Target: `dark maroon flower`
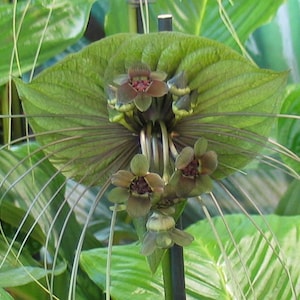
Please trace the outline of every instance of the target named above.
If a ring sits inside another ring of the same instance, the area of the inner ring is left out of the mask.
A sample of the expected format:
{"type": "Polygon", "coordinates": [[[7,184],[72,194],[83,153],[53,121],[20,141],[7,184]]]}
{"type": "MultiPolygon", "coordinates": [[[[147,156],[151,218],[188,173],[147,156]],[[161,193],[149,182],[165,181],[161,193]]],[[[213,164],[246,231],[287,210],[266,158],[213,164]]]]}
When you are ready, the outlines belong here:
{"type": "MultiPolygon", "coordinates": [[[[152,97],[161,97],[168,93],[168,86],[164,81],[167,75],[163,72],[155,71],[151,72],[150,68],[146,64],[140,63],[128,69],[128,74],[123,74],[115,78],[114,82],[119,85],[116,90],[116,96],[117,106],[127,105],[129,104],[134,103],[137,108],[142,112],[147,110],[151,105],[152,101],[152,97]]],[[[131,106],[129,105],[128,107],[130,110],[131,106]]],[[[126,110],[126,106],[125,109],[122,110],[126,110]]]]}
{"type": "Polygon", "coordinates": [[[209,176],[216,170],[218,163],[217,158],[217,154],[213,151],[206,151],[208,143],[205,139],[201,138],[195,142],[194,148],[188,147],[183,148],[181,152],[178,156],[175,162],[176,171],[174,173],[170,181],[170,185],[176,189],[177,196],[182,197],[188,197],[199,196],[203,193],[211,192],[212,186],[212,181],[209,176]]]}

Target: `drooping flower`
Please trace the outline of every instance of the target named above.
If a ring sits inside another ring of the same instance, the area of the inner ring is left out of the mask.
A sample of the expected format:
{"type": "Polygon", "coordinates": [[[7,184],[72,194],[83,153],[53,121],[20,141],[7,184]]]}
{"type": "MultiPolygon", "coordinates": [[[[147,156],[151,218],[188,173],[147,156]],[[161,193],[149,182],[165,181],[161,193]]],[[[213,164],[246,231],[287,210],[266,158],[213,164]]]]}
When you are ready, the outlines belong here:
{"type": "Polygon", "coordinates": [[[188,147],[183,148],[181,152],[178,156],[175,162],[175,166],[176,170],[173,175],[170,181],[170,185],[176,189],[176,193],[178,197],[189,197],[198,196],[204,193],[212,191],[212,181],[209,176],[215,171],[218,165],[217,154],[213,151],[206,151],[208,144],[206,139],[201,138],[196,141],[194,148],[188,147]]]}
{"type": "MultiPolygon", "coordinates": [[[[151,105],[152,101],[152,97],[161,97],[168,93],[168,88],[167,84],[163,80],[166,78],[167,74],[163,72],[155,71],[151,71],[147,65],[143,63],[138,63],[128,69],[128,74],[122,74],[113,80],[118,86],[115,90],[116,104],[115,108],[122,111],[126,111],[132,109],[132,103],[136,106],[139,111],[143,112],[147,110],[151,105]]],[[[114,90],[111,87],[110,90],[114,90]]]]}
{"type": "Polygon", "coordinates": [[[147,231],[144,237],[141,253],[144,255],[151,255],[157,248],[162,249],[166,249],[171,247],[175,244],[182,246],[186,246],[190,244],[194,240],[193,236],[179,229],[175,228],[175,221],[173,217],[167,214],[156,211],[149,218],[146,225],[147,231]]]}
{"type": "Polygon", "coordinates": [[[128,214],[132,217],[139,217],[147,215],[154,201],[163,193],[164,187],[164,180],[157,174],[148,172],[149,168],[149,163],[146,157],[142,154],[138,154],[133,157],[130,165],[131,171],[121,170],[112,175],[111,182],[117,187],[112,190],[109,195],[109,200],[115,203],[125,203],[128,214]]]}

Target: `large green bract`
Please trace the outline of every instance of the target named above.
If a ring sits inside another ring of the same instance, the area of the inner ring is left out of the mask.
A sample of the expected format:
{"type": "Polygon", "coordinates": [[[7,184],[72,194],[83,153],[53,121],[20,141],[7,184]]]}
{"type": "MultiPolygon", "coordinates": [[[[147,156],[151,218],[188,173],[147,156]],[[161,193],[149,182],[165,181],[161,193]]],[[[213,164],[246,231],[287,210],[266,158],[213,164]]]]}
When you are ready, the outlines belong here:
{"type": "Polygon", "coordinates": [[[187,75],[187,84],[197,96],[192,114],[166,125],[169,134],[174,136],[174,144],[179,149],[184,145],[192,145],[201,135],[209,141],[209,147],[218,153],[219,168],[214,174],[216,178],[221,178],[232,172],[245,166],[258,152],[264,145],[273,120],[269,115],[278,112],[287,74],[260,69],[231,49],[217,42],[208,39],[177,33],[162,32],[145,35],[119,34],[101,40],[91,45],[79,53],[70,56],[53,67],[48,69],[27,85],[20,80],[16,80],[18,91],[23,101],[25,112],[38,140],[54,165],[66,175],[87,184],[96,185],[100,183],[118,169],[127,167],[131,157],[139,151],[139,129],[131,131],[117,123],[112,123],[108,120],[106,88],[116,76],[126,73],[128,68],[138,61],[148,65],[152,71],[162,71],[168,74],[166,81],[182,71],[187,75]]]}

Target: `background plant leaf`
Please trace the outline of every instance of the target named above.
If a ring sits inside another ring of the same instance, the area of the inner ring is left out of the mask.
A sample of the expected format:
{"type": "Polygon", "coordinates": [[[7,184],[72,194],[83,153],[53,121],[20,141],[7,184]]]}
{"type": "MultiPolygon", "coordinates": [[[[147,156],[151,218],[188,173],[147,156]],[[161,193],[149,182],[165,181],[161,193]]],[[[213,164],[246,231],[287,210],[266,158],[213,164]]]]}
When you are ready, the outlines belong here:
{"type": "MultiPolygon", "coordinates": [[[[296,117],[286,118],[279,118],[278,121],[277,131],[278,141],[283,145],[289,149],[295,154],[299,157],[300,155],[300,104],[300,85],[292,85],[288,87],[287,96],[284,101],[280,111],[281,115],[290,115],[296,117]]],[[[299,173],[300,171],[300,161],[285,156],[282,160],[299,173]]]]}
{"type": "Polygon", "coordinates": [[[280,200],[280,201],[275,211],[275,214],[288,216],[289,215],[299,215],[300,213],[300,204],[299,206],[300,198],[300,187],[299,182],[298,180],[294,180],[288,187],[288,188],[280,200]]]}
{"type": "MultiPolygon", "coordinates": [[[[185,258],[186,291],[189,299],[239,299],[241,291],[248,298],[254,297],[258,299],[291,299],[292,296],[287,274],[274,253],[260,233],[247,216],[241,215],[225,216],[225,220],[228,225],[239,250],[234,247],[221,217],[214,218],[213,223],[230,260],[230,266],[225,263],[226,258],[217,246],[217,241],[211,231],[211,225],[206,219],[191,226],[187,231],[195,236],[195,241],[189,246],[184,248],[185,258]],[[254,295],[251,290],[247,281],[246,272],[241,265],[242,260],[253,283],[254,295]],[[236,289],[238,283],[241,290],[236,289]]],[[[127,245],[113,247],[112,272],[112,280],[111,295],[116,299],[132,298],[134,294],[135,299],[161,299],[163,295],[161,272],[151,276],[144,256],[138,254],[140,245],[127,245]]],[[[299,230],[300,222],[298,217],[280,217],[272,215],[266,217],[252,216],[254,222],[262,231],[269,240],[272,235],[270,230],[275,234],[281,248],[283,258],[291,273],[291,277],[298,296],[300,292],[299,287],[300,268],[296,262],[298,261],[297,250],[299,246],[299,230]],[[271,228],[266,227],[266,220],[271,228]]],[[[95,249],[88,251],[84,251],[81,256],[81,265],[97,285],[104,288],[107,249],[95,249]]]]}
{"type": "Polygon", "coordinates": [[[0,289],[0,295],[1,299],[6,300],[14,300],[14,299],[8,292],[1,288],[0,289]]]}
{"type": "MultiPolygon", "coordinates": [[[[220,41],[238,50],[239,48],[232,35],[223,23],[219,13],[220,9],[218,1],[196,0],[183,1],[181,0],[168,1],[162,0],[157,0],[152,4],[150,0],[150,31],[153,32],[157,31],[157,16],[160,14],[172,14],[173,18],[173,30],[190,34],[199,35],[220,41]]],[[[256,2],[249,0],[241,0],[227,1],[220,1],[224,7],[240,40],[243,44],[252,32],[257,28],[271,19],[276,12],[278,8],[284,1],[282,0],[269,0],[256,2]],[[251,17],[248,15],[251,11],[251,17]]],[[[129,18],[128,10],[136,8],[128,6],[127,2],[120,0],[110,1],[110,9],[107,15],[105,26],[105,33],[109,35],[121,32],[126,32],[130,31],[129,18]]]]}
{"type": "MultiPolygon", "coordinates": [[[[32,254],[25,249],[22,252],[18,259],[14,256],[18,253],[18,248],[14,246],[9,253],[1,267],[0,278],[0,286],[5,288],[10,287],[14,287],[26,284],[43,278],[48,274],[52,273],[56,275],[60,274],[66,270],[67,265],[64,261],[60,261],[55,267],[53,271],[52,268],[47,269],[42,265],[32,258],[32,254]]],[[[0,257],[2,262],[8,248],[1,235],[0,248],[0,257]]]]}
{"type": "Polygon", "coordinates": [[[270,68],[280,71],[290,69],[290,74],[289,78],[291,83],[295,83],[300,81],[300,46],[297,41],[300,23],[297,12],[300,10],[300,4],[298,0],[288,0],[279,8],[276,15],[271,22],[262,26],[255,31],[248,44],[248,49],[255,60],[261,67],[270,68]]]}
{"type": "Polygon", "coordinates": [[[18,1],[17,4],[0,4],[0,26],[1,30],[0,39],[0,86],[8,81],[10,75],[20,75],[29,70],[34,66],[56,55],[77,41],[83,34],[86,27],[91,7],[94,0],[79,0],[73,1],[69,0],[65,0],[55,3],[52,1],[43,1],[18,1]],[[39,52],[39,45],[42,41],[41,51],[39,52]],[[36,55],[38,55],[38,60],[35,62],[36,55]],[[15,24],[15,33],[14,30],[12,24],[15,24]],[[11,65],[13,55],[13,64],[11,65]],[[16,41],[16,46],[13,42],[16,41]]]}
{"type": "MultiPolygon", "coordinates": [[[[52,166],[39,149],[37,144],[19,146],[12,151],[6,150],[2,150],[0,159],[1,163],[1,168],[0,172],[1,180],[5,179],[4,183],[1,187],[1,194],[2,198],[9,195],[12,204],[17,204],[25,211],[29,210],[31,216],[26,219],[25,226],[21,230],[26,231],[26,228],[32,227],[34,223],[29,222],[36,219],[38,227],[32,231],[37,235],[37,239],[41,241],[40,229],[45,233],[51,232],[48,246],[50,250],[55,251],[57,239],[63,234],[60,248],[65,257],[68,261],[72,261],[74,252],[70,249],[76,249],[78,236],[79,236],[81,229],[75,218],[74,214],[69,212],[70,208],[66,202],[64,197],[65,187],[65,178],[52,166]],[[66,225],[65,231],[61,230],[66,225]],[[64,224],[66,220],[68,224],[64,224]]],[[[87,239],[87,245],[94,246],[100,245],[91,237],[87,239]]],[[[5,215],[6,222],[13,224],[16,216],[12,216],[9,220],[9,215],[5,215]]],[[[0,206],[1,210],[5,208],[5,204],[4,207],[0,206]]]]}

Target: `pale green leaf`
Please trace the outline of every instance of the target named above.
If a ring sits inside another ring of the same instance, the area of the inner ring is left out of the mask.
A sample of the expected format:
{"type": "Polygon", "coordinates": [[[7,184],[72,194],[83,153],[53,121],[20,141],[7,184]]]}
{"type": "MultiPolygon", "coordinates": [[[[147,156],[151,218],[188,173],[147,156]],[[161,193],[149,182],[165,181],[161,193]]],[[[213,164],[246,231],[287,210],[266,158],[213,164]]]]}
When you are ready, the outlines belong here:
{"type": "Polygon", "coordinates": [[[0,4],[0,26],[1,30],[0,39],[0,85],[4,84],[11,75],[20,75],[41,63],[61,52],[69,46],[73,44],[83,35],[88,19],[91,7],[94,0],[79,0],[73,1],[69,0],[65,0],[57,2],[41,1],[19,1],[14,4],[0,4]],[[35,62],[36,55],[38,55],[38,60],[35,62]],[[40,43],[43,43],[40,50],[40,43]]]}
{"type": "Polygon", "coordinates": [[[282,105],[280,112],[283,115],[288,115],[291,117],[278,118],[277,135],[280,144],[286,147],[294,153],[298,157],[283,156],[284,163],[286,163],[297,172],[300,173],[300,158],[299,160],[300,152],[300,85],[292,85],[288,87],[287,96],[282,105]]]}
{"type": "Polygon", "coordinates": [[[4,290],[5,289],[0,288],[0,298],[3,300],[12,300],[14,299],[9,293],[4,290]]]}
{"type": "MultiPolygon", "coordinates": [[[[150,31],[154,32],[158,30],[157,23],[157,16],[161,14],[172,14],[173,20],[173,30],[175,31],[208,37],[225,43],[238,49],[237,43],[222,20],[220,14],[222,9],[219,5],[220,2],[230,19],[239,39],[244,43],[249,36],[254,30],[270,20],[276,12],[278,8],[284,1],[282,0],[276,0],[254,1],[250,0],[220,1],[194,0],[184,1],[186,0],[157,0],[153,3],[150,1],[150,31]]],[[[114,0],[110,2],[110,9],[108,13],[105,25],[106,34],[112,34],[136,30],[135,7],[128,5],[126,1],[118,0],[114,0]]]]}
{"type": "MultiPolygon", "coordinates": [[[[207,220],[201,221],[191,226],[187,231],[195,237],[194,243],[184,248],[186,291],[188,299],[273,299],[295,299],[300,296],[299,281],[300,276],[299,259],[297,253],[300,238],[299,234],[300,222],[298,217],[258,216],[250,217],[265,235],[261,234],[248,217],[241,215],[231,215],[224,218],[218,217],[212,220],[227,255],[220,250],[210,224],[207,220]],[[225,226],[224,220],[228,225],[237,246],[234,245],[225,226]],[[280,247],[276,246],[275,241],[272,237],[273,232],[276,236],[280,247]],[[280,259],[276,254],[274,248],[280,252],[280,259]],[[246,276],[250,278],[251,286],[246,276]],[[272,247],[267,241],[271,240],[272,247]],[[291,293],[293,288],[295,293],[291,293]]],[[[112,251],[111,288],[111,294],[114,299],[129,299],[133,296],[137,299],[163,299],[163,285],[161,272],[152,275],[143,256],[139,254],[140,245],[115,246],[112,251]]],[[[81,265],[96,284],[103,288],[105,284],[106,249],[95,249],[81,253],[81,265]]]]}

